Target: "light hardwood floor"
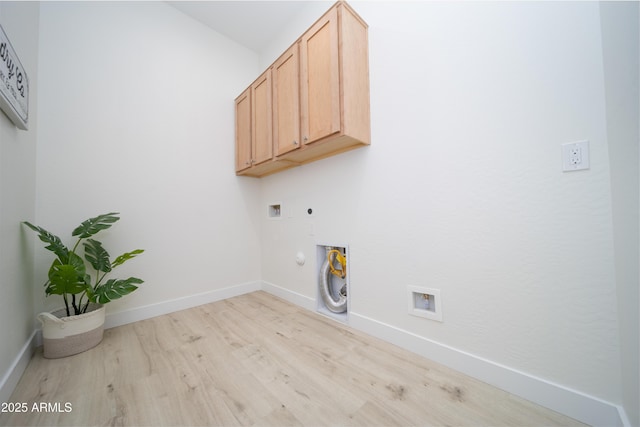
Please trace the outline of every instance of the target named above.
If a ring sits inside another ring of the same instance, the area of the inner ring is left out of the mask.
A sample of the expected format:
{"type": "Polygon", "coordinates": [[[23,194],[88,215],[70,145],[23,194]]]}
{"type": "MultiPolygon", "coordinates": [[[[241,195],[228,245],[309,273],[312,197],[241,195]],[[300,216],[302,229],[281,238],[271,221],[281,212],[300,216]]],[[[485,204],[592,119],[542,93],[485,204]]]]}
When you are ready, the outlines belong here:
{"type": "Polygon", "coordinates": [[[0,414],[0,425],[95,426],[189,425],[252,426],[311,426],[334,425],[375,426],[569,426],[583,425],[576,421],[526,401],[390,344],[366,335],[320,315],[300,308],[263,291],[233,298],[107,330],[103,342],[97,347],[79,355],[55,360],[43,359],[41,349],[34,356],[12,396],[12,403],[27,403],[27,413],[0,414]],[[54,412],[31,410],[41,402],[50,403],[54,412]]]}

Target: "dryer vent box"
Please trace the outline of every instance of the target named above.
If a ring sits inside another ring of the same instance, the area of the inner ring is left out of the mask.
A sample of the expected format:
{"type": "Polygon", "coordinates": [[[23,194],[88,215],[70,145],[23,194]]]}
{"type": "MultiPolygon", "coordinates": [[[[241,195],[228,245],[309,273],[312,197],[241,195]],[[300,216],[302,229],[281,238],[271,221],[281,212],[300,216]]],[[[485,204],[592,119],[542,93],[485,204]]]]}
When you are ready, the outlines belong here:
{"type": "Polygon", "coordinates": [[[349,270],[350,262],[348,245],[344,244],[318,244],[316,247],[316,268],[318,281],[317,286],[317,312],[346,324],[348,323],[349,309],[350,302],[349,301],[350,296],[349,285],[350,275],[349,270]],[[331,294],[337,296],[342,288],[346,289],[347,296],[347,302],[346,311],[338,313],[331,311],[323,300],[321,289],[323,285],[321,277],[321,272],[323,265],[327,259],[327,248],[336,250],[347,258],[347,266],[346,275],[343,279],[332,274],[328,274],[329,280],[328,282],[331,289],[331,294]]]}

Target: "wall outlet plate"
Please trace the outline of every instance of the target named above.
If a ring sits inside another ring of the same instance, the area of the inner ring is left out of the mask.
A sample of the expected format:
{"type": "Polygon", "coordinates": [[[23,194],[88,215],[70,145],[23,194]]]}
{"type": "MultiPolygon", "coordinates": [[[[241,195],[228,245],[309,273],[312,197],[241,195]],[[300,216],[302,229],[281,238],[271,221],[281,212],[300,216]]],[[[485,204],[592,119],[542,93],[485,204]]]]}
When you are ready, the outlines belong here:
{"type": "Polygon", "coordinates": [[[589,141],[579,141],[575,142],[562,144],[562,170],[566,172],[589,169],[590,165],[589,146],[589,141]]]}

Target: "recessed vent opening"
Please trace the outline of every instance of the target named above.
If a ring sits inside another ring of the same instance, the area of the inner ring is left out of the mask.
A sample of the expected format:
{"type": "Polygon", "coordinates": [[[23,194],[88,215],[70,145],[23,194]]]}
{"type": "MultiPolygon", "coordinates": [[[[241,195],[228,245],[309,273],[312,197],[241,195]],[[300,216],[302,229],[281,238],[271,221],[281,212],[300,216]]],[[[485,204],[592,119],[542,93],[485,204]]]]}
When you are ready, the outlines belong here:
{"type": "Polygon", "coordinates": [[[345,245],[337,245],[317,245],[317,311],[321,313],[347,324],[349,308],[349,276],[348,247],[345,245]]]}

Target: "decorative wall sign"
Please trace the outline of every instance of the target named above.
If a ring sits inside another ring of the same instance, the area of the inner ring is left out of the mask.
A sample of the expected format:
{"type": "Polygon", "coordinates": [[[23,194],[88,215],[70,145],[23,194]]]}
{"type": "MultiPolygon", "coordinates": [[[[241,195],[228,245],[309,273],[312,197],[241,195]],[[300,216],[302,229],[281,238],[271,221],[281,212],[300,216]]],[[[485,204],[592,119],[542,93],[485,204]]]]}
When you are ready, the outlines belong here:
{"type": "Polygon", "coordinates": [[[1,26],[0,27],[0,107],[4,112],[13,122],[17,127],[24,130],[28,129],[28,110],[29,88],[27,74],[1,26]]]}

